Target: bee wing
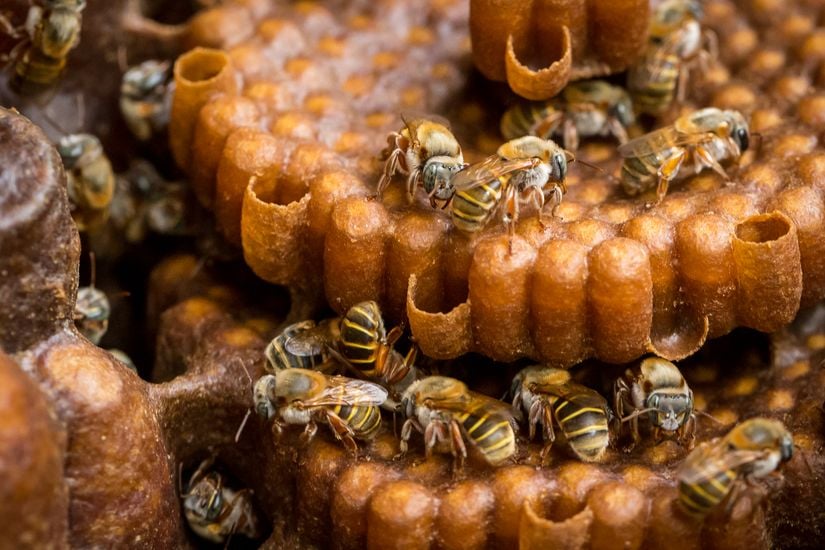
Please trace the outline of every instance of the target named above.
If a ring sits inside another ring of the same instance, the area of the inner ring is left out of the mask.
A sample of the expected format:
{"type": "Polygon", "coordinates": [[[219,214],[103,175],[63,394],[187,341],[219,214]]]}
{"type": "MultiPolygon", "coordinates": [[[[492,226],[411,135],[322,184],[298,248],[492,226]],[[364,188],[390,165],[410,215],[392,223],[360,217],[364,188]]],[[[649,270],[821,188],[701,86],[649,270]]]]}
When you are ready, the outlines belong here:
{"type": "Polygon", "coordinates": [[[296,356],[306,357],[321,354],[331,342],[329,335],[319,327],[298,332],[288,337],[284,344],[284,349],[289,353],[296,356]]]}
{"type": "Polygon", "coordinates": [[[681,132],[671,125],[662,128],[636,138],[618,147],[618,152],[623,158],[638,157],[654,153],[663,149],[671,147],[679,147],[687,145],[692,145],[704,142],[715,135],[709,132],[701,132],[691,133],[681,132]]]}
{"type": "Polygon", "coordinates": [[[514,172],[532,167],[534,164],[534,159],[522,159],[506,160],[497,155],[493,155],[478,163],[472,164],[467,168],[457,173],[452,179],[452,183],[457,191],[464,191],[475,188],[493,181],[498,178],[514,172]]]}
{"type": "Polygon", "coordinates": [[[388,393],[383,387],[373,383],[341,376],[327,376],[327,386],[317,395],[302,402],[307,406],[331,406],[338,405],[361,406],[379,406],[387,399],[388,393]]]}
{"type": "Polygon", "coordinates": [[[745,464],[764,458],[768,451],[762,450],[727,450],[723,441],[718,438],[702,444],[691,453],[678,468],[677,476],[680,481],[691,484],[701,482],[713,476],[717,473],[730,469],[734,469],[745,464]]]}

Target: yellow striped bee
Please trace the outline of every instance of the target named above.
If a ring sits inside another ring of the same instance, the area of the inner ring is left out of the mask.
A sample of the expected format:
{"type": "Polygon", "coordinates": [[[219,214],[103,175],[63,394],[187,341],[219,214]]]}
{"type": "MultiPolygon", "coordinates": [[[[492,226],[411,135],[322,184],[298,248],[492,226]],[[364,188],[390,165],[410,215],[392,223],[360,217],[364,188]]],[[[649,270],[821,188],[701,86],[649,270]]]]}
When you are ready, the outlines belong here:
{"type": "Polygon", "coordinates": [[[67,176],[68,185],[67,189],[71,205],[73,218],[81,231],[96,227],[107,219],[109,214],[108,210],[115,192],[115,176],[110,162],[103,150],[101,143],[95,136],[88,134],[73,134],[62,137],[57,144],[57,149],[63,161],[67,176]]]}
{"type": "Polygon", "coordinates": [[[691,453],[680,466],[677,472],[679,484],[679,501],[685,511],[693,515],[704,516],[727,497],[729,510],[736,500],[737,490],[744,485],[741,481],[764,477],[776,470],[780,464],[789,460],[793,454],[793,439],[791,434],[780,421],[763,418],[753,418],[739,424],[723,437],[702,444],[691,453]]]}
{"type": "Polygon", "coordinates": [[[123,76],[121,85],[119,103],[121,113],[129,129],[138,140],[147,141],[163,132],[168,124],[171,105],[172,89],[175,82],[170,82],[170,70],[171,64],[167,61],[148,60],[126,71],[123,76]]]}
{"type": "Polygon", "coordinates": [[[382,157],[385,161],[384,169],[377,186],[377,196],[380,197],[396,173],[407,175],[407,190],[409,199],[413,200],[417,186],[423,187],[429,198],[431,206],[436,207],[439,201],[445,203],[449,201],[453,193],[451,182],[453,176],[465,167],[461,147],[446,123],[424,118],[417,118],[408,121],[402,117],[404,127],[398,132],[391,133],[387,138],[388,146],[382,153],[382,157]]]}
{"type": "Polygon", "coordinates": [[[506,142],[500,146],[496,154],[459,172],[453,179],[455,191],[451,205],[451,215],[454,225],[460,230],[466,232],[476,232],[484,227],[498,208],[510,234],[514,234],[521,203],[530,202],[536,206],[540,220],[547,192],[551,193],[554,204],[553,210],[554,214],[566,190],[565,180],[569,162],[573,159],[572,155],[552,141],[533,136],[527,136],[506,142]]]}
{"type": "Polygon", "coordinates": [[[695,64],[706,71],[709,60],[716,57],[716,36],[708,31],[703,31],[699,21],[701,17],[701,7],[697,2],[681,0],[672,0],[661,4],[655,11],[651,19],[650,34],[650,42],[645,53],[639,61],[631,67],[628,73],[628,87],[638,112],[654,115],[660,115],[671,105],[675,97],[682,103],[686,93],[688,69],[695,64]]]}
{"type": "Polygon", "coordinates": [[[531,135],[546,139],[556,136],[562,136],[565,149],[573,151],[578,149],[580,138],[611,135],[624,144],[628,139],[626,128],[636,122],[631,98],[624,89],[601,80],[579,81],[569,84],[556,99],[539,103],[520,103],[513,106],[503,115],[500,125],[501,132],[505,139],[511,140],[526,135],[531,135]]]}
{"type": "Polygon", "coordinates": [[[516,375],[512,383],[513,406],[517,411],[523,409],[528,416],[529,436],[531,440],[535,437],[537,424],[542,424],[544,439],[544,446],[541,453],[541,461],[544,462],[556,438],[554,424],[558,427],[573,452],[580,460],[588,462],[600,460],[611,441],[609,426],[613,417],[606,400],[595,391],[572,381],[569,372],[565,370],[538,366],[532,366],[524,369],[516,375]]]}
{"type": "Polygon", "coordinates": [[[274,418],[274,427],[279,431],[286,425],[305,425],[304,437],[309,441],[317,431],[317,422],[326,423],[336,438],[351,452],[356,453],[358,448],[356,440],[369,440],[375,436],[381,424],[381,416],[379,408],[387,398],[387,391],[379,385],[370,382],[339,376],[329,376],[313,370],[292,368],[265,375],[256,382],[253,389],[256,413],[267,419],[274,418]]]}
{"type": "Polygon", "coordinates": [[[727,160],[737,161],[748,148],[750,135],[748,123],[740,112],[733,110],[722,110],[711,107],[692,112],[679,118],[672,124],[639,137],[619,147],[618,151],[624,160],[621,169],[621,185],[627,194],[633,196],[656,187],[657,203],[667,194],[669,183],[677,177],[695,174],[709,167],[729,181],[728,175],[720,162],[727,160]]]}
{"type": "Polygon", "coordinates": [[[205,460],[191,477],[187,485],[186,492],[182,494],[184,514],[190,527],[198,536],[215,543],[223,543],[237,533],[252,539],[260,537],[259,522],[253,506],[251,489],[236,490],[226,486],[222,475],[216,471],[206,471],[211,464],[211,460],[205,460]]]}
{"type": "Polygon", "coordinates": [[[296,368],[319,370],[329,374],[336,366],[330,364],[330,354],[328,346],[333,344],[338,339],[338,319],[329,319],[317,325],[312,319],[288,325],[283,331],[270,341],[265,350],[265,355],[270,367],[269,371],[273,373],[283,369],[296,368]]]}
{"type": "Polygon", "coordinates": [[[470,442],[480,453],[484,460],[491,465],[499,465],[510,459],[516,451],[514,420],[510,410],[497,400],[472,392],[459,380],[441,376],[431,376],[416,381],[404,392],[401,402],[402,411],[406,418],[401,431],[400,454],[405,454],[408,449],[408,442],[414,429],[424,436],[426,458],[429,458],[433,450],[452,453],[454,460],[454,471],[460,471],[468,454],[465,440],[470,442]]]}
{"type": "Polygon", "coordinates": [[[402,333],[402,327],[396,326],[387,334],[379,305],[373,301],[366,301],[352,306],[341,320],[339,332],[340,336],[337,350],[347,363],[357,369],[362,376],[380,383],[391,391],[391,396],[395,399],[419,376],[414,366],[418,348],[413,344],[405,357],[393,348],[402,333]]]}
{"type": "Polygon", "coordinates": [[[639,430],[639,417],[646,417],[652,427],[655,440],[660,441],[664,434],[674,434],[679,442],[689,448],[693,448],[695,425],[695,420],[693,393],[679,370],[673,363],[658,357],[646,358],[626,371],[614,384],[614,408],[622,424],[629,421],[633,447],[641,441],[639,430]]]}
{"type": "Polygon", "coordinates": [[[86,5],[86,0],[42,0],[43,6],[32,6],[29,10],[25,26],[28,34],[28,44],[22,54],[16,59],[10,84],[15,91],[22,94],[37,94],[53,86],[62,74],[69,52],[79,44],[82,21],[82,13],[86,5]]]}

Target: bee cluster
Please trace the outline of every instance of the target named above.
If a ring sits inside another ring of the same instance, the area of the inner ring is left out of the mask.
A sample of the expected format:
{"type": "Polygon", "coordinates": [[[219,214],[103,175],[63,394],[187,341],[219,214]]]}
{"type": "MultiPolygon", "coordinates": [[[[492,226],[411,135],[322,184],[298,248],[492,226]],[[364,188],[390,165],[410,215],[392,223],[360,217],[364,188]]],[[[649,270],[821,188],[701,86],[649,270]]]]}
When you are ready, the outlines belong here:
{"type": "MultiPolygon", "coordinates": [[[[597,532],[611,521],[600,503],[620,499],[645,524],[688,529],[697,542],[711,537],[702,528],[728,522],[734,535],[765,516],[759,495],[788,469],[798,476],[799,449],[811,449],[811,434],[775,412],[791,410],[797,394],[772,381],[769,406],[713,407],[690,387],[676,363],[737,325],[775,331],[823,296],[821,221],[802,218],[799,211],[821,205],[822,154],[802,136],[769,121],[770,111],[718,92],[709,107],[697,108],[697,78],[720,78],[719,41],[696,0],[664,0],[653,5],[647,48],[622,79],[572,81],[551,101],[513,104],[495,121],[503,138],[467,135],[483,118],[471,108],[453,108],[455,125],[434,115],[401,113],[439,109],[461,83],[457,62],[468,51],[456,2],[438,2],[421,11],[386,0],[364,13],[360,5],[337,12],[314,2],[279,8],[257,0],[240,0],[206,10],[192,22],[188,39],[200,46],[172,62],[150,60],[123,71],[118,105],[124,123],[145,152],[168,135],[172,157],[189,181],[174,181],[175,171],[138,160],[119,173],[96,135],[60,131],[55,147],[65,171],[71,216],[91,248],[104,252],[110,238],[138,244],[149,234],[197,237],[202,255],[174,277],[176,290],[163,295],[164,265],[150,291],[150,322],[158,324],[157,364],[150,384],[124,351],[96,356],[114,307],[95,283],[80,288],[65,319],[75,324],[39,350],[22,352],[25,366],[67,394],[87,376],[99,376],[117,399],[85,386],[81,395],[102,402],[72,419],[93,423],[107,414],[124,423],[134,407],[130,450],[167,458],[153,473],[142,466],[139,474],[165,488],[151,506],[156,520],[178,509],[192,534],[226,546],[237,536],[260,540],[271,528],[273,495],[290,495],[304,535],[328,516],[354,540],[382,546],[393,513],[417,498],[429,515],[398,522],[445,547],[462,546],[450,536],[484,523],[480,547],[488,544],[542,546],[568,517],[580,540],[605,548],[611,538],[597,532]],[[291,312],[250,317],[253,306],[240,306],[243,285],[197,287],[208,262],[239,258],[240,250],[256,276],[291,288],[291,312]],[[518,367],[502,400],[451,361],[473,350],[512,365],[495,364],[499,374],[518,367]],[[622,373],[595,381],[573,366],[592,356],[624,365],[622,373]],[[787,187],[776,170],[781,154],[803,156],[787,187]],[[744,156],[763,130],[774,131],[768,149],[744,156]],[[340,314],[316,322],[320,295],[340,314]],[[249,32],[207,36],[236,22],[249,32]],[[376,23],[406,21],[400,34],[376,23]],[[676,180],[684,180],[688,193],[667,193],[676,180]],[[61,354],[70,354],[72,369],[60,369],[61,354]],[[319,479],[335,485],[320,496],[319,479]],[[72,368],[89,361],[79,379],[72,368]],[[169,435],[179,425],[192,433],[169,435]]],[[[43,0],[29,10],[25,27],[15,28],[0,12],[0,31],[23,39],[9,58],[10,89],[25,96],[54,87],[79,39],[85,1],[43,0]]],[[[796,108],[802,123],[817,127],[820,105],[810,98],[796,108]]],[[[744,379],[714,396],[748,396],[761,383],[744,379]]],[[[631,536],[630,521],[616,536],[660,541],[668,537],[651,526],[631,536]]],[[[104,430],[83,444],[100,454],[112,432],[104,430]]],[[[78,524],[91,544],[97,524],[81,515],[78,524]]],[[[53,292],[56,301],[75,294],[71,288],[53,292]]],[[[771,60],[763,56],[748,65],[755,71],[771,60]]]]}

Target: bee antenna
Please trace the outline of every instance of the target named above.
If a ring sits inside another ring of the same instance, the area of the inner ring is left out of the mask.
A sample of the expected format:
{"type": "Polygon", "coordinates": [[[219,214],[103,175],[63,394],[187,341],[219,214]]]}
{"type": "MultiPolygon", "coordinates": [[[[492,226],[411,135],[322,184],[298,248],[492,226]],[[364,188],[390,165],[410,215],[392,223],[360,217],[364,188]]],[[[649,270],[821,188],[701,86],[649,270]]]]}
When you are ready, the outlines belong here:
{"type": "Polygon", "coordinates": [[[599,166],[596,165],[579,159],[574,158],[573,161],[582,164],[600,172],[605,175],[609,175],[604,169],[599,166]]]}
{"type": "Polygon", "coordinates": [[[724,423],[712,415],[703,411],[696,409],[694,409],[694,413],[698,414],[707,418],[720,425],[724,425],[724,423]]]}
{"type": "Polygon", "coordinates": [[[240,358],[236,357],[232,360],[238,362],[242,368],[250,384],[250,385],[254,383],[251,376],[244,362],[240,358]]]}
{"type": "Polygon", "coordinates": [[[629,415],[622,418],[620,422],[624,423],[643,414],[657,410],[653,406],[651,408],[641,409],[634,412],[629,415]]]}
{"type": "Polygon", "coordinates": [[[245,415],[234,437],[234,442],[237,444],[250,416],[252,411],[251,408],[247,408],[245,415]]]}

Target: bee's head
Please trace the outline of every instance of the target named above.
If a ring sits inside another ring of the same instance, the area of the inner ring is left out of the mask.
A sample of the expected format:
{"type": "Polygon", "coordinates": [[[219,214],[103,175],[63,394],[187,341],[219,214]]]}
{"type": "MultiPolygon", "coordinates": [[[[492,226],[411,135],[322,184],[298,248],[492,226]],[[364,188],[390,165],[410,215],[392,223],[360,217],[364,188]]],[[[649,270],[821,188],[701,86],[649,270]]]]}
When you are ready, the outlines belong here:
{"type": "Polygon", "coordinates": [[[610,114],[616,118],[620,122],[622,126],[627,127],[631,125],[635,122],[635,114],[634,112],[631,98],[627,95],[623,93],[616,103],[610,108],[610,114]]]}
{"type": "Polygon", "coordinates": [[[646,406],[651,409],[650,417],[653,425],[666,431],[675,431],[685,424],[689,419],[693,409],[693,403],[691,394],[677,393],[666,393],[654,392],[648,397],[646,406]]]}
{"type": "Polygon", "coordinates": [[[275,414],[275,407],[270,396],[274,395],[276,382],[275,376],[268,374],[261,377],[255,384],[253,390],[253,398],[255,410],[258,415],[267,420],[271,419],[275,414]]]}
{"type": "Polygon", "coordinates": [[[187,515],[201,520],[214,521],[219,517],[223,502],[223,496],[220,487],[219,475],[213,472],[200,479],[199,481],[189,488],[189,492],[184,499],[184,508],[188,513],[187,515]]]}
{"type": "Polygon", "coordinates": [[[455,191],[452,182],[453,177],[466,166],[460,158],[456,159],[451,157],[446,157],[442,156],[429,158],[424,166],[422,177],[425,191],[430,195],[439,200],[449,200],[455,191]]]}
{"type": "Polygon", "coordinates": [[[553,174],[552,177],[558,181],[565,181],[568,170],[568,164],[567,157],[562,149],[554,152],[551,157],[551,165],[553,174]]]}

